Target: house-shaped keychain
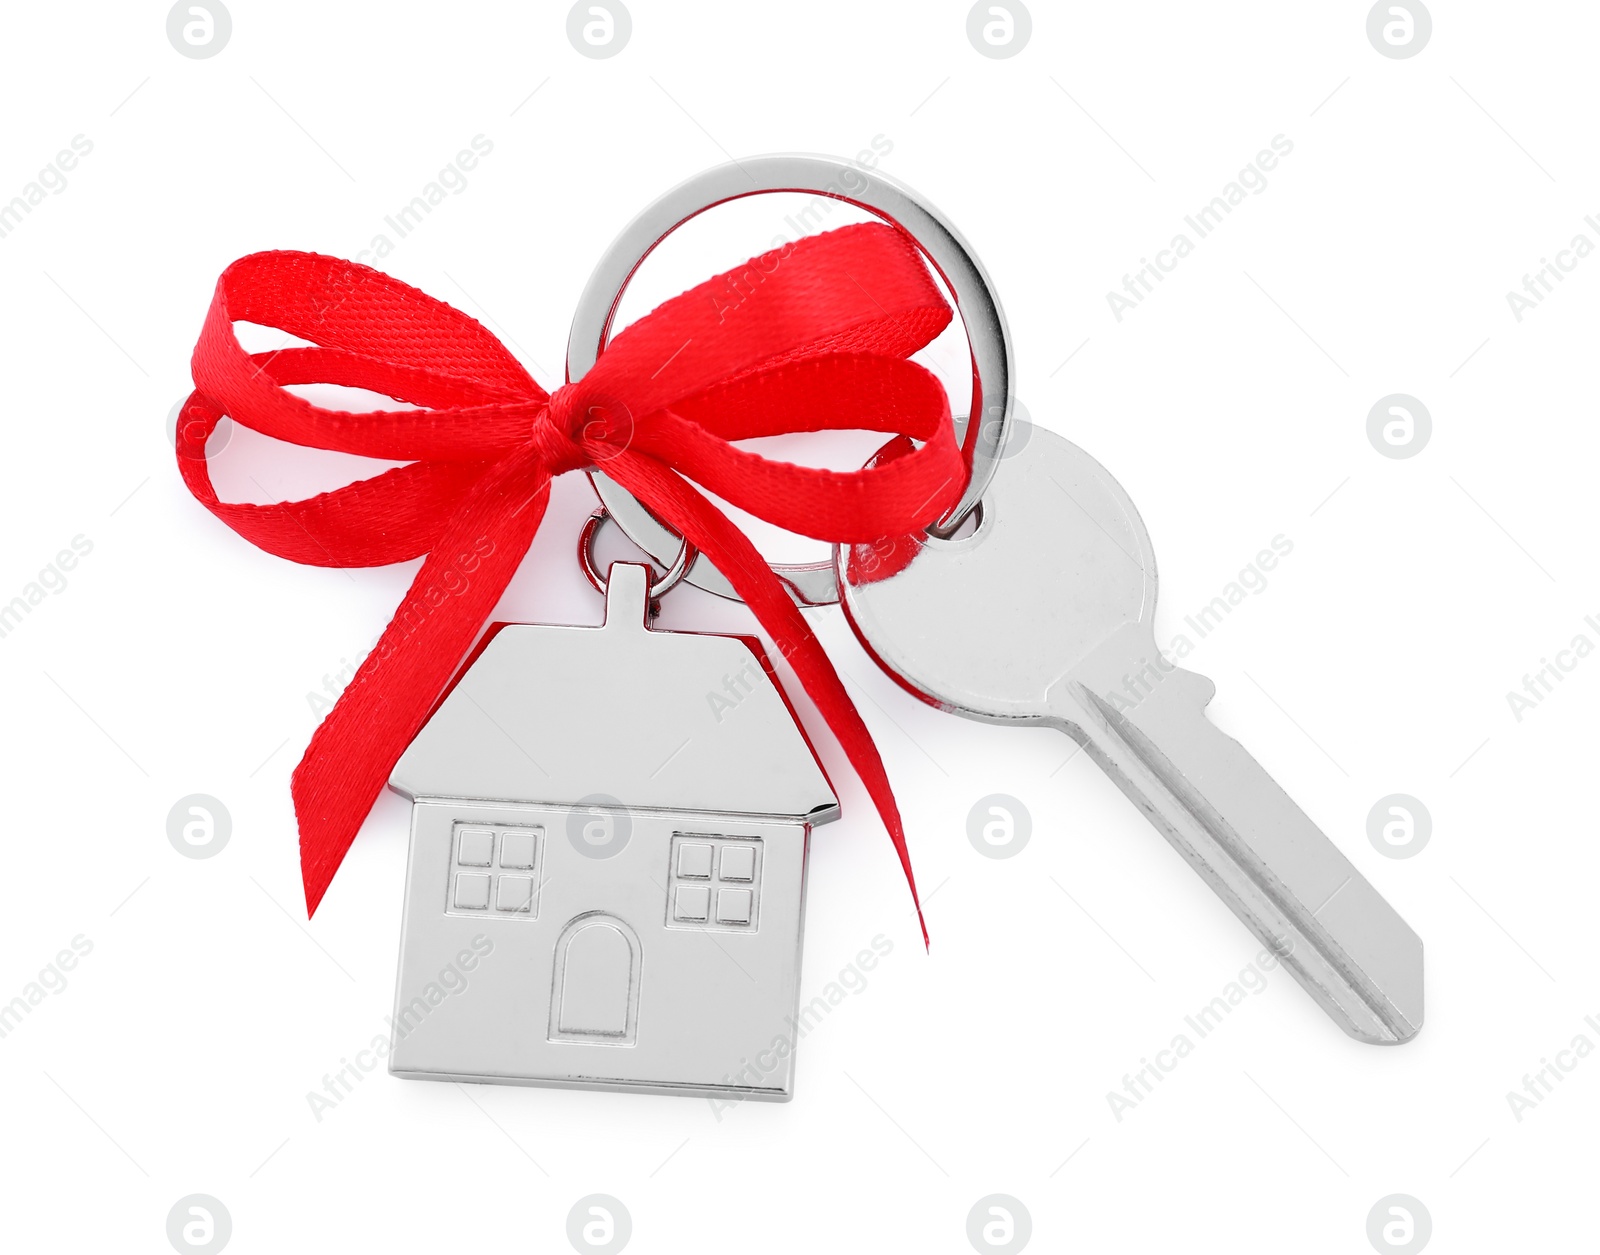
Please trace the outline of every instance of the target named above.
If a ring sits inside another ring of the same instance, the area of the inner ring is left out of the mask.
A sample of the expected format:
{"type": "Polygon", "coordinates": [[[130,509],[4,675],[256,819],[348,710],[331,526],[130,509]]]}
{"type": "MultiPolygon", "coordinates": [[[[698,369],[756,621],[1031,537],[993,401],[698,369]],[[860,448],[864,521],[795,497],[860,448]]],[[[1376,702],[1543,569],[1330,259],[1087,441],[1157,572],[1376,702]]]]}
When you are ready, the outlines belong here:
{"type": "Polygon", "coordinates": [[[659,631],[647,627],[648,567],[618,563],[610,569],[604,627],[509,625],[493,636],[397,763],[389,785],[414,802],[390,1071],[406,1077],[778,1099],[791,1097],[809,827],[838,817],[838,800],[754,638],[659,631]]]}

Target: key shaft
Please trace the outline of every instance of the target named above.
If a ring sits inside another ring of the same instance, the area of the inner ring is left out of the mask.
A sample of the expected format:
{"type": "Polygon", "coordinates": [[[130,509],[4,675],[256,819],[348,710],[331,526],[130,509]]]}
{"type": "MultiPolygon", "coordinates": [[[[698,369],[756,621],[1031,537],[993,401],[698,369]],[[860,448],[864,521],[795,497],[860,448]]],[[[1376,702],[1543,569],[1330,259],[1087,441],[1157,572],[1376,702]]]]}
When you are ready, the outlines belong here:
{"type": "Polygon", "coordinates": [[[1422,946],[1417,935],[1237,740],[1220,731],[1204,713],[1215,687],[1209,679],[1164,662],[1143,625],[1128,625],[1055,687],[1048,698],[1053,720],[1074,736],[1257,937],[1277,952],[1291,973],[1348,1034],[1369,1043],[1396,1044],[1415,1036],[1423,1021],[1422,946]]]}

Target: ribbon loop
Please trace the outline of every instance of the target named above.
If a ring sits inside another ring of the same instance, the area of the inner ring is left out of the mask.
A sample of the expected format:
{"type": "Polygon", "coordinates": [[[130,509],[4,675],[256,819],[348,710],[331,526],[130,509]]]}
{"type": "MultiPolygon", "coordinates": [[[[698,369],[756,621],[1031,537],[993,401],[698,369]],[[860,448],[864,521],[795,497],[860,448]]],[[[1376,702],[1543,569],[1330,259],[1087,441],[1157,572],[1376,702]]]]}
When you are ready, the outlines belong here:
{"type": "Polygon", "coordinates": [[[357,567],[427,557],[379,643],[314,735],[292,778],[308,910],[313,913],[399,755],[424,723],[471,649],[540,526],[551,476],[600,463],[729,577],[791,664],[871,794],[917,898],[900,816],[871,736],[808,625],[748,540],[688,480],[791,531],[847,544],[915,533],[942,515],[963,489],[966,476],[943,389],[925,369],[905,359],[945,328],[952,316],[914,245],[891,227],[865,223],[787,244],[673,298],[617,335],[585,376],[546,394],[494,336],[467,315],[369,267],[314,254],[279,252],[244,257],[223,271],[192,359],[196,390],[181,412],[178,443],[179,471],[196,498],[232,529],[268,552],[313,565],[357,567]],[[305,501],[258,505],[221,502],[205,468],[205,442],[223,415],[261,433],[298,444],[408,463],[305,501]],[[842,473],[770,461],[728,443],[750,437],[850,427],[898,436],[904,453],[866,470],[842,473]],[[416,408],[355,413],[319,407],[286,389],[310,382],[368,389],[416,408]],[[264,354],[247,354],[233,333],[236,320],[268,325],[311,343],[264,354]]]}

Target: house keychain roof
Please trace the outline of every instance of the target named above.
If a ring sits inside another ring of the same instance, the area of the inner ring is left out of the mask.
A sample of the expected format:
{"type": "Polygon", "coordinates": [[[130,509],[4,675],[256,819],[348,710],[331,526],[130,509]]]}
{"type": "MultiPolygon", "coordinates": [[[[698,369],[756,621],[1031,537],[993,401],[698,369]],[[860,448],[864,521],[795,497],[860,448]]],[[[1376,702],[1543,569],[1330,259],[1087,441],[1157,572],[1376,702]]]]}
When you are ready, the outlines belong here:
{"type": "Polygon", "coordinates": [[[838,802],[781,691],[770,678],[770,666],[756,638],[653,630],[646,626],[638,588],[645,569],[619,563],[620,582],[609,587],[605,624],[601,628],[512,624],[499,630],[400,758],[389,785],[406,797],[569,803],[604,794],[634,807],[792,817],[818,824],[838,817],[838,802]]]}

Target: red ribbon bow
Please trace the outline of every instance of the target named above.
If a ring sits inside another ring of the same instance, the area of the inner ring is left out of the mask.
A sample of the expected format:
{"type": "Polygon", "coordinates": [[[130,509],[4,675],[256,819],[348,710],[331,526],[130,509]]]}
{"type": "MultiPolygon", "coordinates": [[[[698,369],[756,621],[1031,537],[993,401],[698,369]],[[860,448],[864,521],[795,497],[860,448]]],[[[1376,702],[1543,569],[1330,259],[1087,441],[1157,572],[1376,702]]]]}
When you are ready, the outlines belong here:
{"type": "Polygon", "coordinates": [[[860,543],[918,532],[955,503],[966,477],[943,387],[908,357],[944,329],[951,315],[913,243],[887,225],[856,225],[787,245],[673,298],[614,338],[586,376],[547,395],[493,335],[469,316],[367,266],[314,254],[269,251],[236,260],[221,276],[191,363],[196,388],[182,408],[177,445],[179,468],[193,495],[227,525],[264,550],[301,563],[333,567],[381,565],[428,555],[388,628],[314,735],[292,778],[308,913],[313,913],[395,763],[435,707],[490,616],[540,526],[552,476],[598,464],[723,571],[790,662],[859,773],[891,837],[915,901],[916,890],[898,809],[871,737],[810,627],[748,539],[689,480],[784,529],[831,542],[860,543]],[[224,414],[261,433],[292,443],[409,463],[303,501],[258,505],[220,502],[205,465],[206,440],[224,414]],[[851,428],[896,434],[902,456],[844,474],[768,461],[728,442],[782,433],[851,428]],[[319,408],[283,387],[314,382],[365,388],[424,409],[354,413],[319,408]],[[276,327],[312,345],[249,355],[235,339],[235,319],[276,327]]]}

